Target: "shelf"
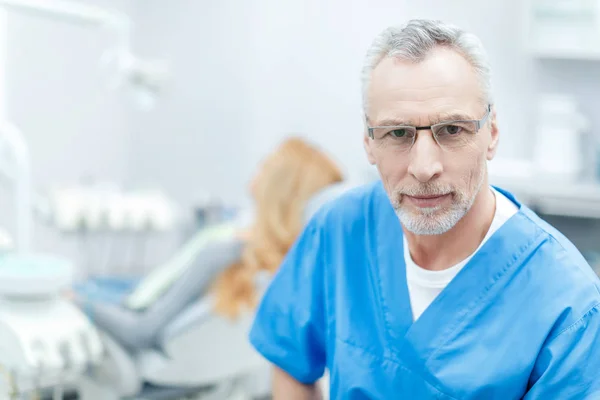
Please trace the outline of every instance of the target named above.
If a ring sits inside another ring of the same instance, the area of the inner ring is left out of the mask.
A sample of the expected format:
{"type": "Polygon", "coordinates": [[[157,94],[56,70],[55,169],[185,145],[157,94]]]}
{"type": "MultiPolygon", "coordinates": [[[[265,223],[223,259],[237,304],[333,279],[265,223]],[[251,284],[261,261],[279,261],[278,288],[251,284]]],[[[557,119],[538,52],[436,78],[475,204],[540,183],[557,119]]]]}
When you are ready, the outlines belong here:
{"type": "Polygon", "coordinates": [[[530,178],[526,179],[505,178],[490,176],[490,183],[511,192],[521,201],[538,212],[550,215],[561,216],[587,218],[600,219],[600,184],[590,183],[578,183],[552,182],[530,178]]]}

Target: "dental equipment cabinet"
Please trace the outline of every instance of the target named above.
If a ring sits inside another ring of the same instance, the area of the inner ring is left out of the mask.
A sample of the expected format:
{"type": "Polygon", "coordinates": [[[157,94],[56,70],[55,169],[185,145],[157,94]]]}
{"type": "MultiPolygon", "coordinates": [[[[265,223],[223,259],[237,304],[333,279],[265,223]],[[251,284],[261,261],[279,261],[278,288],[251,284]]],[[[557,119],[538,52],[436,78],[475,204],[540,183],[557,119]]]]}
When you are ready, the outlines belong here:
{"type": "MultiPolygon", "coordinates": [[[[61,295],[73,283],[75,268],[69,261],[52,255],[36,253],[33,249],[32,233],[34,209],[30,157],[26,140],[17,127],[4,120],[0,125],[0,175],[12,187],[16,209],[16,237],[14,250],[0,254],[0,399],[38,398],[51,394],[54,400],[62,399],[66,388],[77,390],[89,371],[100,364],[105,353],[99,333],[83,313],[61,295]]],[[[77,2],[56,0],[0,0],[0,8],[68,22],[109,29],[118,35],[118,45],[109,60],[104,54],[103,62],[115,62],[118,74],[113,84],[115,88],[127,83],[133,86],[142,107],[148,107],[161,88],[166,72],[162,64],[142,61],[133,56],[130,48],[131,23],[127,16],[77,2]]]]}

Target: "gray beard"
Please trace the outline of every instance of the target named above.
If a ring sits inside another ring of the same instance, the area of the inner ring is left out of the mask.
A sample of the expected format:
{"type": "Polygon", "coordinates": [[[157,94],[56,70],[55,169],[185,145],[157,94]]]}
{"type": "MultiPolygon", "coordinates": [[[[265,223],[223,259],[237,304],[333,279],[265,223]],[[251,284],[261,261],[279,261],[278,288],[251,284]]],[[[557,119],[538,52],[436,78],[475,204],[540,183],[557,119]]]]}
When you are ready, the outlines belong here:
{"type": "Polygon", "coordinates": [[[418,215],[406,211],[399,207],[395,211],[402,225],[410,232],[416,235],[440,235],[447,232],[455,226],[468,212],[471,208],[479,191],[480,191],[484,181],[485,173],[482,173],[476,189],[471,197],[468,201],[459,203],[452,204],[449,209],[435,208],[422,209],[418,215]]]}

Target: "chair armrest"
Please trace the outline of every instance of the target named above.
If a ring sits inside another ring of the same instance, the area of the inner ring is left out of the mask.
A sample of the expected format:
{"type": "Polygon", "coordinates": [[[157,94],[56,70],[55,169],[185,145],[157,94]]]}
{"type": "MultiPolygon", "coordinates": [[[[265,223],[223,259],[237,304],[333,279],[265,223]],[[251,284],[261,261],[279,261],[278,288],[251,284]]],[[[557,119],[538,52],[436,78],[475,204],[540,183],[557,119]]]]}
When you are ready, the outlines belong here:
{"type": "Polygon", "coordinates": [[[194,326],[207,320],[212,315],[213,305],[212,299],[210,296],[206,296],[188,306],[159,333],[158,342],[160,347],[164,349],[169,341],[174,338],[185,332],[194,326]]]}

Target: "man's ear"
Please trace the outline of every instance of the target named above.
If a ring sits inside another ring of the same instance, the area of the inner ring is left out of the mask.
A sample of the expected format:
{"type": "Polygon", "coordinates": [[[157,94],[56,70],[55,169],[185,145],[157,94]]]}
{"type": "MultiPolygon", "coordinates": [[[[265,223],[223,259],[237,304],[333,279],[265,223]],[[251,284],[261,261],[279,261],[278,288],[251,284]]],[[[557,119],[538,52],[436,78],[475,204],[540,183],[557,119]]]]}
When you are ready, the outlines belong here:
{"type": "Polygon", "coordinates": [[[367,155],[367,159],[371,165],[375,165],[375,158],[372,152],[372,150],[371,146],[372,142],[370,138],[365,129],[365,132],[363,136],[363,146],[367,155]]]}
{"type": "Polygon", "coordinates": [[[491,129],[490,130],[491,140],[488,147],[487,152],[487,159],[488,161],[492,160],[495,156],[497,149],[499,141],[499,131],[497,123],[497,116],[495,107],[492,107],[490,114],[490,121],[491,119],[490,125],[491,129]]]}

